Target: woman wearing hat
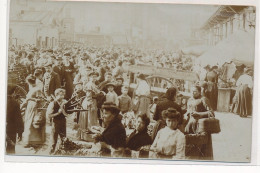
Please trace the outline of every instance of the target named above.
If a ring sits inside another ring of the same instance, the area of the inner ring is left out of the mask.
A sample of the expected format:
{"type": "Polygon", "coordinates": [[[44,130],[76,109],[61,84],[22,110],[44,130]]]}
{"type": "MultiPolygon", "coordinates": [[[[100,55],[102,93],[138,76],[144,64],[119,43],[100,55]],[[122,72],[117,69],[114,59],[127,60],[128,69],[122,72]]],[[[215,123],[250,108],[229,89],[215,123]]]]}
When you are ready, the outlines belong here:
{"type": "Polygon", "coordinates": [[[93,98],[94,94],[93,90],[90,88],[85,88],[86,96],[82,103],[82,108],[86,110],[88,111],[86,111],[80,112],[79,119],[79,127],[78,131],[80,138],[80,139],[85,140],[85,134],[89,132],[92,126],[97,126],[99,125],[97,113],[97,106],[96,99],[93,98]]]}
{"type": "Polygon", "coordinates": [[[108,92],[106,94],[106,102],[111,102],[117,105],[117,106],[119,105],[118,96],[115,92],[114,90],[115,86],[114,83],[111,82],[107,84],[106,85],[108,92]]]}
{"type": "Polygon", "coordinates": [[[39,97],[42,97],[43,95],[42,91],[41,90],[36,84],[36,79],[33,75],[29,75],[26,79],[27,84],[28,84],[30,89],[26,97],[26,99],[21,106],[22,110],[25,106],[24,126],[23,140],[25,147],[29,146],[30,144],[34,144],[38,142],[43,142],[41,141],[35,141],[35,138],[42,138],[37,136],[37,131],[36,131],[32,128],[33,126],[33,120],[34,118],[39,112],[37,108],[39,106],[40,102],[39,97]]]}
{"type": "Polygon", "coordinates": [[[119,108],[113,103],[109,102],[105,102],[102,106],[102,114],[103,124],[105,128],[101,133],[95,135],[94,137],[96,142],[100,142],[104,143],[106,147],[109,147],[110,146],[114,148],[119,150],[125,147],[126,143],[126,132],[124,127],[119,116],[119,112],[120,112],[119,108]]]}
{"type": "Polygon", "coordinates": [[[162,115],[163,115],[166,120],[166,127],[160,130],[156,136],[155,140],[150,148],[150,152],[149,154],[150,158],[174,159],[184,159],[185,157],[185,148],[186,142],[184,134],[178,129],[178,125],[181,121],[182,117],[180,113],[175,109],[174,108],[170,108],[168,109],[163,111],[162,115]]]}
{"type": "Polygon", "coordinates": [[[143,74],[139,74],[137,77],[137,86],[135,90],[135,95],[138,96],[139,96],[139,100],[140,104],[138,109],[137,112],[137,113],[142,114],[147,114],[149,117],[150,113],[149,107],[150,101],[150,87],[146,80],[145,81],[145,76],[143,74]]]}
{"type": "Polygon", "coordinates": [[[242,117],[247,117],[247,116],[252,114],[252,92],[253,84],[252,73],[252,69],[246,68],[243,75],[240,76],[237,81],[236,84],[237,87],[235,96],[234,97],[234,103],[233,112],[241,116],[242,117]]]}

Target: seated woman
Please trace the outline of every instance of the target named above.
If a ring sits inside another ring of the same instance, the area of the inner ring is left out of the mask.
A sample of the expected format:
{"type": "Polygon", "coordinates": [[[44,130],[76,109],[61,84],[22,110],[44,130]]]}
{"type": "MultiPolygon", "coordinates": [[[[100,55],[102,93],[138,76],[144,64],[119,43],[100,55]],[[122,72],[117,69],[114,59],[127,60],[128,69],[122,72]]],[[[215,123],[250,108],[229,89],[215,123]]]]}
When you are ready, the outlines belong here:
{"type": "MultiPolygon", "coordinates": [[[[213,152],[211,134],[206,132],[201,132],[202,127],[199,127],[199,120],[203,118],[214,117],[214,113],[207,98],[201,95],[201,87],[199,86],[196,86],[192,87],[192,97],[188,100],[187,107],[187,112],[185,118],[186,123],[185,132],[187,134],[193,134],[190,136],[196,135],[197,139],[195,140],[200,140],[200,144],[202,140],[208,140],[203,143],[198,145],[198,146],[190,148],[189,150],[191,151],[186,151],[186,156],[197,159],[213,160],[213,152]]],[[[189,139],[192,143],[197,142],[199,141],[193,141],[189,139]]],[[[187,145],[189,144],[187,140],[187,145]]]]}
{"type": "Polygon", "coordinates": [[[169,109],[163,111],[162,114],[163,116],[166,120],[166,127],[165,127],[158,132],[152,145],[150,148],[149,158],[171,159],[184,159],[185,157],[185,148],[186,142],[184,134],[178,129],[177,130],[178,125],[181,121],[182,117],[180,113],[173,108],[167,108],[169,109]]]}
{"type": "Polygon", "coordinates": [[[102,105],[102,109],[103,113],[102,116],[103,122],[105,129],[100,129],[100,131],[101,133],[95,135],[94,137],[96,142],[101,142],[103,148],[110,149],[110,145],[113,149],[120,150],[124,148],[126,144],[126,132],[124,127],[120,120],[119,115],[120,110],[118,108],[114,103],[110,102],[106,102],[102,105]]]}
{"type": "MultiPolygon", "coordinates": [[[[148,135],[147,131],[147,127],[150,123],[150,120],[146,114],[142,114],[137,117],[137,119],[136,128],[133,133],[132,132],[127,140],[127,142],[126,147],[131,150],[135,150],[138,151],[142,148],[141,147],[148,145],[151,145],[152,143],[151,137],[148,135]]],[[[145,154],[140,154],[139,157],[145,157],[145,154]]]]}

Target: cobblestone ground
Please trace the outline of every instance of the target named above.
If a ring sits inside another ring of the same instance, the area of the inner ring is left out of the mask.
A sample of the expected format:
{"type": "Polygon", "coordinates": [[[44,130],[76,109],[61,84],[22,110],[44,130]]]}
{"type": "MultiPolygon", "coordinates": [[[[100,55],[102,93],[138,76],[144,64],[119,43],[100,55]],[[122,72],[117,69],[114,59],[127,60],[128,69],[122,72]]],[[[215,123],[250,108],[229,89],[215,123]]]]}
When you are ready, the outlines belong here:
{"type": "MultiPolygon", "coordinates": [[[[216,112],[216,118],[220,119],[221,131],[219,134],[212,134],[214,158],[215,161],[238,162],[250,162],[251,144],[251,129],[252,119],[251,117],[245,118],[241,118],[234,114],[230,113],[226,113],[216,112]]],[[[17,154],[22,155],[48,155],[48,146],[50,130],[51,130],[50,126],[45,127],[47,133],[45,145],[40,148],[36,149],[32,148],[24,148],[21,142],[16,147],[17,154]]],[[[77,141],[77,131],[73,129],[74,124],[72,116],[67,119],[67,137],[74,141],[77,141]]]]}

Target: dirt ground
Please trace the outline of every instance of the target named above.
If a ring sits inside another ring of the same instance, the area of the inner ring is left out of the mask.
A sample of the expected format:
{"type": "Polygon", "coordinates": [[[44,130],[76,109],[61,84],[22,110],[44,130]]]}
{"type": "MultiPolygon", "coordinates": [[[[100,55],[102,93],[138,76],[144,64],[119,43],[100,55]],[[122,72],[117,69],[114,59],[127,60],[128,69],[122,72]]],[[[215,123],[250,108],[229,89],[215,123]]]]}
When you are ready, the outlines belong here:
{"type": "MultiPolygon", "coordinates": [[[[213,145],[214,161],[237,162],[250,162],[251,144],[251,129],[252,119],[251,117],[245,118],[241,118],[234,114],[230,113],[226,113],[216,112],[215,115],[220,120],[221,130],[220,134],[212,134],[213,145]]],[[[49,136],[51,129],[49,125],[46,128],[47,135],[46,136],[46,143],[42,146],[38,148],[24,148],[21,142],[17,144],[16,149],[16,154],[21,155],[48,155],[48,148],[49,136]]],[[[67,134],[68,138],[74,141],[78,141],[77,138],[77,131],[73,129],[74,124],[72,116],[67,119],[67,134]]]]}

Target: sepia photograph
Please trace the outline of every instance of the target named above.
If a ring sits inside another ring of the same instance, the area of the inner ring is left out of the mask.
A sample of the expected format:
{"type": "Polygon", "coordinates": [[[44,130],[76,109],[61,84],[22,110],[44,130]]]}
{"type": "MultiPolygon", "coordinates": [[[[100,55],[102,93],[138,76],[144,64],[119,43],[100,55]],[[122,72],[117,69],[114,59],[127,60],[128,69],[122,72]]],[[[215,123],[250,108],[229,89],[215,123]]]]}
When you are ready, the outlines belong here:
{"type": "Polygon", "coordinates": [[[250,163],[252,159],[252,133],[253,113],[255,45],[256,7],[243,5],[150,3],[65,1],[31,0],[9,0],[7,50],[6,108],[5,147],[5,154],[10,159],[16,156],[23,158],[40,156],[80,158],[148,160],[181,161],[197,161],[239,163],[250,163]]]}

